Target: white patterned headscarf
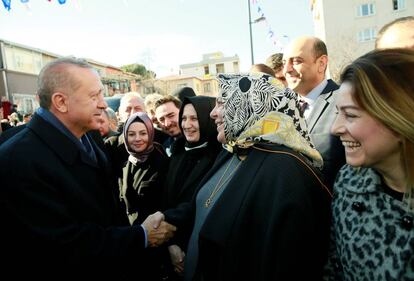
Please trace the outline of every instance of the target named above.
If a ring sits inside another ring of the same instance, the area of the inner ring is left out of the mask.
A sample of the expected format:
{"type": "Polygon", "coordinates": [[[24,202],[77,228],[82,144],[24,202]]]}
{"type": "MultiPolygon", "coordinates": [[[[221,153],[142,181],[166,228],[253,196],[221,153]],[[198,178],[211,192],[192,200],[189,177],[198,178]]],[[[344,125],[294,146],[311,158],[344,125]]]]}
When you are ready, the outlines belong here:
{"type": "Polygon", "coordinates": [[[288,88],[281,88],[277,83],[276,79],[268,75],[262,74],[251,75],[219,74],[217,78],[219,82],[220,91],[219,96],[222,99],[224,108],[224,131],[227,143],[231,146],[243,147],[247,147],[259,142],[275,143],[287,146],[307,157],[314,166],[320,168],[324,164],[321,155],[314,147],[309,137],[306,122],[300,112],[299,98],[297,94],[288,88]]]}

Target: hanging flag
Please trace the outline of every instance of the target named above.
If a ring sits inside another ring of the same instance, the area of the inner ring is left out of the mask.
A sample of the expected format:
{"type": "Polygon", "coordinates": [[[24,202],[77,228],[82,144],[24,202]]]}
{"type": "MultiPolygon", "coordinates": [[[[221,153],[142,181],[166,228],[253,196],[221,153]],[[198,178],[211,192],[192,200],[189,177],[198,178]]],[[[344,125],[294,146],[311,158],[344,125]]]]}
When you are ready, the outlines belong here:
{"type": "Polygon", "coordinates": [[[270,39],[274,36],[274,32],[271,30],[269,30],[268,33],[268,39],[270,39]]]}
{"type": "Polygon", "coordinates": [[[260,6],[258,6],[257,11],[257,13],[261,16],[259,17],[264,17],[264,13],[262,11],[260,6]]]}
{"type": "Polygon", "coordinates": [[[267,18],[264,13],[262,9],[258,3],[257,0],[251,0],[251,2],[255,5],[257,5],[257,13],[258,13],[260,18],[264,18],[265,19],[265,23],[267,27],[268,31],[267,35],[267,39],[272,41],[273,45],[277,46],[281,49],[283,48],[283,44],[277,39],[271,27],[269,22],[268,22],[267,18]]]}
{"type": "Polygon", "coordinates": [[[3,3],[6,10],[10,11],[11,7],[11,0],[2,0],[3,3]]]}
{"type": "Polygon", "coordinates": [[[82,5],[80,1],[81,0],[75,0],[75,7],[78,11],[82,12],[82,5]]]}
{"type": "Polygon", "coordinates": [[[33,14],[31,12],[31,8],[29,2],[29,0],[20,0],[22,4],[24,4],[25,7],[28,12],[29,15],[33,14]]]}

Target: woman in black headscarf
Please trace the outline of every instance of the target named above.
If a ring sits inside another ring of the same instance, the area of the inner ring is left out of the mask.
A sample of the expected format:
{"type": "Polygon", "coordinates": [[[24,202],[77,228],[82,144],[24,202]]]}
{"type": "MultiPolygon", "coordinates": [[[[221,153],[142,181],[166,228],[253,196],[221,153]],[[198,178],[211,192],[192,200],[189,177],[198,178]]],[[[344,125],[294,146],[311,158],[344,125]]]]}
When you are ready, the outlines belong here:
{"type": "Polygon", "coordinates": [[[166,183],[166,208],[172,208],[176,206],[180,203],[190,201],[194,193],[195,188],[211,167],[215,160],[222,146],[217,140],[217,131],[213,121],[209,115],[215,104],[215,98],[204,96],[196,96],[194,97],[185,97],[179,113],[179,125],[184,137],[179,140],[184,149],[171,157],[166,183]]]}
{"type": "Polygon", "coordinates": [[[183,205],[176,209],[165,211],[165,219],[179,227],[188,223],[194,226],[188,247],[184,272],[185,280],[219,281],[224,280],[321,280],[324,261],[326,260],[329,231],[330,201],[331,195],[321,180],[319,169],[322,165],[322,158],[311,143],[307,132],[306,123],[299,112],[299,103],[297,95],[288,89],[281,89],[275,86],[275,80],[269,76],[218,75],[221,92],[216,101],[216,106],[210,114],[217,126],[218,140],[227,145],[229,152],[220,154],[215,164],[200,184],[201,187],[191,207],[183,205]]]}
{"type": "MultiPolygon", "coordinates": [[[[221,144],[217,141],[217,131],[213,121],[209,115],[215,104],[215,98],[204,96],[197,96],[193,97],[185,97],[179,113],[179,125],[184,137],[178,140],[177,146],[185,147],[177,153],[171,156],[169,168],[166,181],[165,194],[165,208],[173,208],[181,203],[191,201],[197,186],[201,180],[207,173],[212,166],[219,152],[222,148],[221,144]]],[[[182,268],[182,264],[185,250],[188,242],[188,236],[179,236],[174,239],[175,244],[169,247],[172,262],[176,268],[182,268]]]]}

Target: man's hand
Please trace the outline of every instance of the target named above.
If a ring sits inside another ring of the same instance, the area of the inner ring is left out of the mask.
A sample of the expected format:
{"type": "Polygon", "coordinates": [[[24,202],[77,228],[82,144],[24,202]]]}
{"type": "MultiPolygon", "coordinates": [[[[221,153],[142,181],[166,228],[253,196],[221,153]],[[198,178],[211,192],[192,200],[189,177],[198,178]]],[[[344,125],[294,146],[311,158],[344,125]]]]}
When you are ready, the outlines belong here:
{"type": "Polygon", "coordinates": [[[145,218],[147,219],[141,225],[146,229],[148,242],[148,247],[154,247],[158,246],[167,241],[172,237],[174,232],[176,231],[176,227],[164,221],[164,216],[161,212],[157,212],[145,218]]]}
{"type": "Polygon", "coordinates": [[[183,274],[184,268],[184,262],[185,254],[178,245],[172,245],[168,247],[168,248],[171,260],[172,263],[174,267],[174,271],[178,273],[181,276],[183,274]]]}

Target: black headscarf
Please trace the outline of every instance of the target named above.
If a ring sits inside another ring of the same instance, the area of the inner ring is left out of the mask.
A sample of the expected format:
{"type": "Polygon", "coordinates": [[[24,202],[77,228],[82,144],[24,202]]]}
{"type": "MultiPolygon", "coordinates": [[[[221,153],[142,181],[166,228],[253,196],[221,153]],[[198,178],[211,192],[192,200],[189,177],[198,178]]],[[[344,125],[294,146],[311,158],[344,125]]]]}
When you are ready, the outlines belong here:
{"type": "Polygon", "coordinates": [[[182,132],[183,132],[182,124],[182,118],[183,112],[185,105],[191,103],[194,107],[197,114],[198,122],[199,122],[200,138],[198,142],[194,143],[190,143],[186,142],[185,146],[190,148],[199,146],[210,141],[216,141],[217,136],[217,132],[214,120],[210,118],[210,113],[215,105],[215,98],[211,97],[203,96],[195,96],[193,97],[185,97],[181,106],[179,114],[179,125],[182,132]]]}
{"type": "Polygon", "coordinates": [[[173,93],[172,95],[176,97],[182,102],[184,102],[184,99],[187,97],[192,97],[196,96],[195,92],[194,91],[191,87],[182,87],[184,88],[180,88],[173,93]]]}

